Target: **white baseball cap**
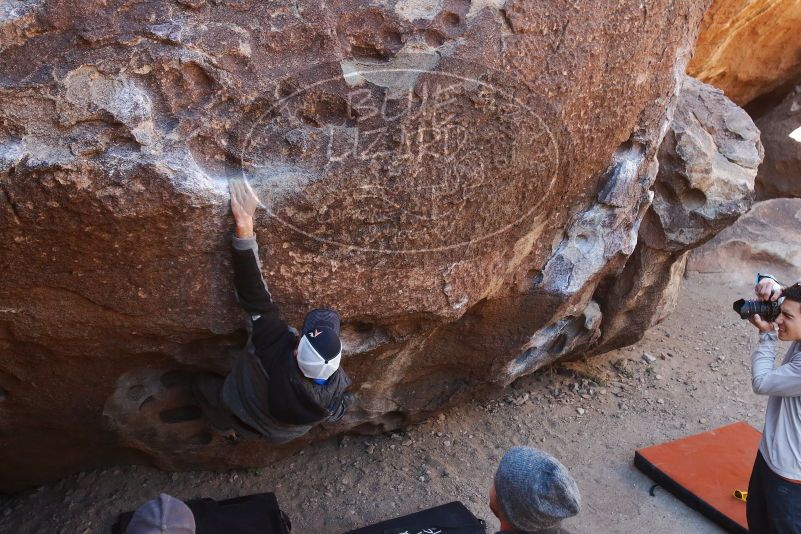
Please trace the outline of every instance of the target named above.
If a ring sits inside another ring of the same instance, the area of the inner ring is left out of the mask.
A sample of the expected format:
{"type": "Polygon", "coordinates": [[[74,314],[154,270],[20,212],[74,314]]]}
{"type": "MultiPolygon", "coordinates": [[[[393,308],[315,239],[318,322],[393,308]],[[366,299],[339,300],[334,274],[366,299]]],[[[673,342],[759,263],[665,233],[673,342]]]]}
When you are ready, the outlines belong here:
{"type": "Polygon", "coordinates": [[[341,362],[342,345],[339,337],[340,317],[334,310],[326,309],[315,309],[307,314],[304,324],[301,339],[298,346],[298,354],[297,359],[300,370],[307,378],[319,380],[326,380],[338,370],[341,362]]]}

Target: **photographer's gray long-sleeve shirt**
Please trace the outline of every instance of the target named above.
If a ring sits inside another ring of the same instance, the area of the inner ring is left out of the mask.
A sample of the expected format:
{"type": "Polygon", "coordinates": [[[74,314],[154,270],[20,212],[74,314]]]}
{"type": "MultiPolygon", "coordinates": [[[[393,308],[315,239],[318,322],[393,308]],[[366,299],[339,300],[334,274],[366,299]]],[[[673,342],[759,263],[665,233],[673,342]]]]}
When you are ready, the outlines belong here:
{"type": "Polygon", "coordinates": [[[779,367],[774,368],[778,335],[774,332],[760,333],[758,344],[752,355],[752,386],[755,393],[769,396],[765,418],[765,425],[759,449],[768,466],[779,476],[795,481],[801,481],[801,344],[797,341],[792,343],[779,367]]]}

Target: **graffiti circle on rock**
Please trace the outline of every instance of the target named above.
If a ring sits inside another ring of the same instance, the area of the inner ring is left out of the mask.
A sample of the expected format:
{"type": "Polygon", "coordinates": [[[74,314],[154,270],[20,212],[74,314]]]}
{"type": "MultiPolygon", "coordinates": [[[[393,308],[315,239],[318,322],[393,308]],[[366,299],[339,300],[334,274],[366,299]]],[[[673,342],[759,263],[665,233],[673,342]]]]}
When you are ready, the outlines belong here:
{"type": "Polygon", "coordinates": [[[363,68],[338,64],[317,67],[282,80],[250,128],[241,157],[242,172],[259,194],[271,217],[306,238],[358,251],[388,253],[422,253],[455,249],[495,238],[530,219],[541,208],[557,178],[559,163],[558,142],[544,117],[550,116],[537,98],[517,96],[515,81],[489,75],[474,79],[448,72],[377,65],[363,68]]]}

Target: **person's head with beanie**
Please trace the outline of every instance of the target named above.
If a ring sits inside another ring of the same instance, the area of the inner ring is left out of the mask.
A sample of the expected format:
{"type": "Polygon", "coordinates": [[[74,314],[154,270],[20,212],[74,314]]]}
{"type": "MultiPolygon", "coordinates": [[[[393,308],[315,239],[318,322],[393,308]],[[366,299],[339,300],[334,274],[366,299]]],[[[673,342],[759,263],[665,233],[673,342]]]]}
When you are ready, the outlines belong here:
{"type": "Polygon", "coordinates": [[[502,530],[523,533],[531,533],[559,526],[561,520],[576,515],[580,508],[580,495],[577,485],[565,467],[556,459],[544,452],[532,448],[519,446],[510,448],[501,460],[494,477],[493,485],[490,490],[490,506],[493,512],[500,520],[502,530]]]}
{"type": "Polygon", "coordinates": [[[161,493],[158,498],[148,501],[135,511],[126,529],[125,534],[196,534],[196,525],[193,513],[184,502],[167,494],[161,493]]]}
{"type": "Polygon", "coordinates": [[[339,337],[340,329],[340,317],[336,311],[329,309],[316,309],[309,312],[306,316],[296,352],[297,363],[303,375],[318,383],[324,383],[340,368],[342,349],[342,345],[339,337]]]}

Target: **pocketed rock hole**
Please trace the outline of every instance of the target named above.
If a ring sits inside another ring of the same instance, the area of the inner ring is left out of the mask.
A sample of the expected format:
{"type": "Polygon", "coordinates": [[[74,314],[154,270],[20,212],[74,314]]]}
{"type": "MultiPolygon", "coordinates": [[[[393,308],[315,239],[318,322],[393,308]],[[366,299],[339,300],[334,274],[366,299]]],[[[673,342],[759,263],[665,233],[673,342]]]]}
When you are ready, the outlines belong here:
{"type": "Polygon", "coordinates": [[[343,325],[340,335],[343,347],[343,352],[351,354],[355,354],[367,352],[373,349],[389,340],[389,334],[385,329],[368,322],[360,321],[356,321],[343,325]]]}
{"type": "Polygon", "coordinates": [[[562,352],[566,346],[568,337],[566,333],[563,332],[555,339],[553,343],[549,346],[547,350],[549,354],[558,354],[562,352]]]}
{"type": "Polygon", "coordinates": [[[371,60],[386,60],[387,58],[386,54],[373,45],[361,44],[353,44],[350,51],[351,55],[354,59],[371,60]]]}
{"type": "Polygon", "coordinates": [[[159,413],[159,417],[163,423],[178,423],[198,420],[202,418],[202,411],[200,407],[196,406],[184,406],[182,407],[166,410],[159,413]]]}
{"type": "Polygon", "coordinates": [[[156,400],[154,396],[150,395],[143,400],[139,406],[140,411],[144,409],[147,405],[155,401],[156,400]]]}
{"type": "Polygon", "coordinates": [[[142,398],[146,391],[145,387],[141,385],[134,385],[129,388],[127,392],[127,397],[129,401],[136,402],[142,398]]]}
{"type": "Polygon", "coordinates": [[[355,59],[379,61],[388,61],[403,48],[403,36],[394,30],[385,28],[379,35],[369,39],[355,36],[351,37],[351,43],[350,50],[351,56],[355,59]]]}
{"type": "Polygon", "coordinates": [[[430,29],[425,32],[424,36],[426,43],[431,46],[436,48],[442,45],[447,41],[447,37],[437,30],[430,29]]]}
{"type": "Polygon", "coordinates": [[[687,209],[696,209],[705,205],[707,201],[706,195],[698,189],[694,188],[686,188],[680,195],[681,202],[687,209]]]}
{"type": "Polygon", "coordinates": [[[212,443],[214,438],[212,433],[204,430],[199,434],[190,439],[192,443],[198,445],[208,445],[212,443]]]}
{"type": "Polygon", "coordinates": [[[319,128],[326,125],[347,126],[355,126],[357,115],[344,99],[338,96],[324,93],[309,93],[300,103],[299,109],[296,110],[297,115],[305,124],[319,128]]]}
{"type": "Polygon", "coordinates": [[[453,26],[457,26],[461,24],[461,17],[455,13],[450,12],[443,15],[443,22],[448,25],[453,26]]]}

